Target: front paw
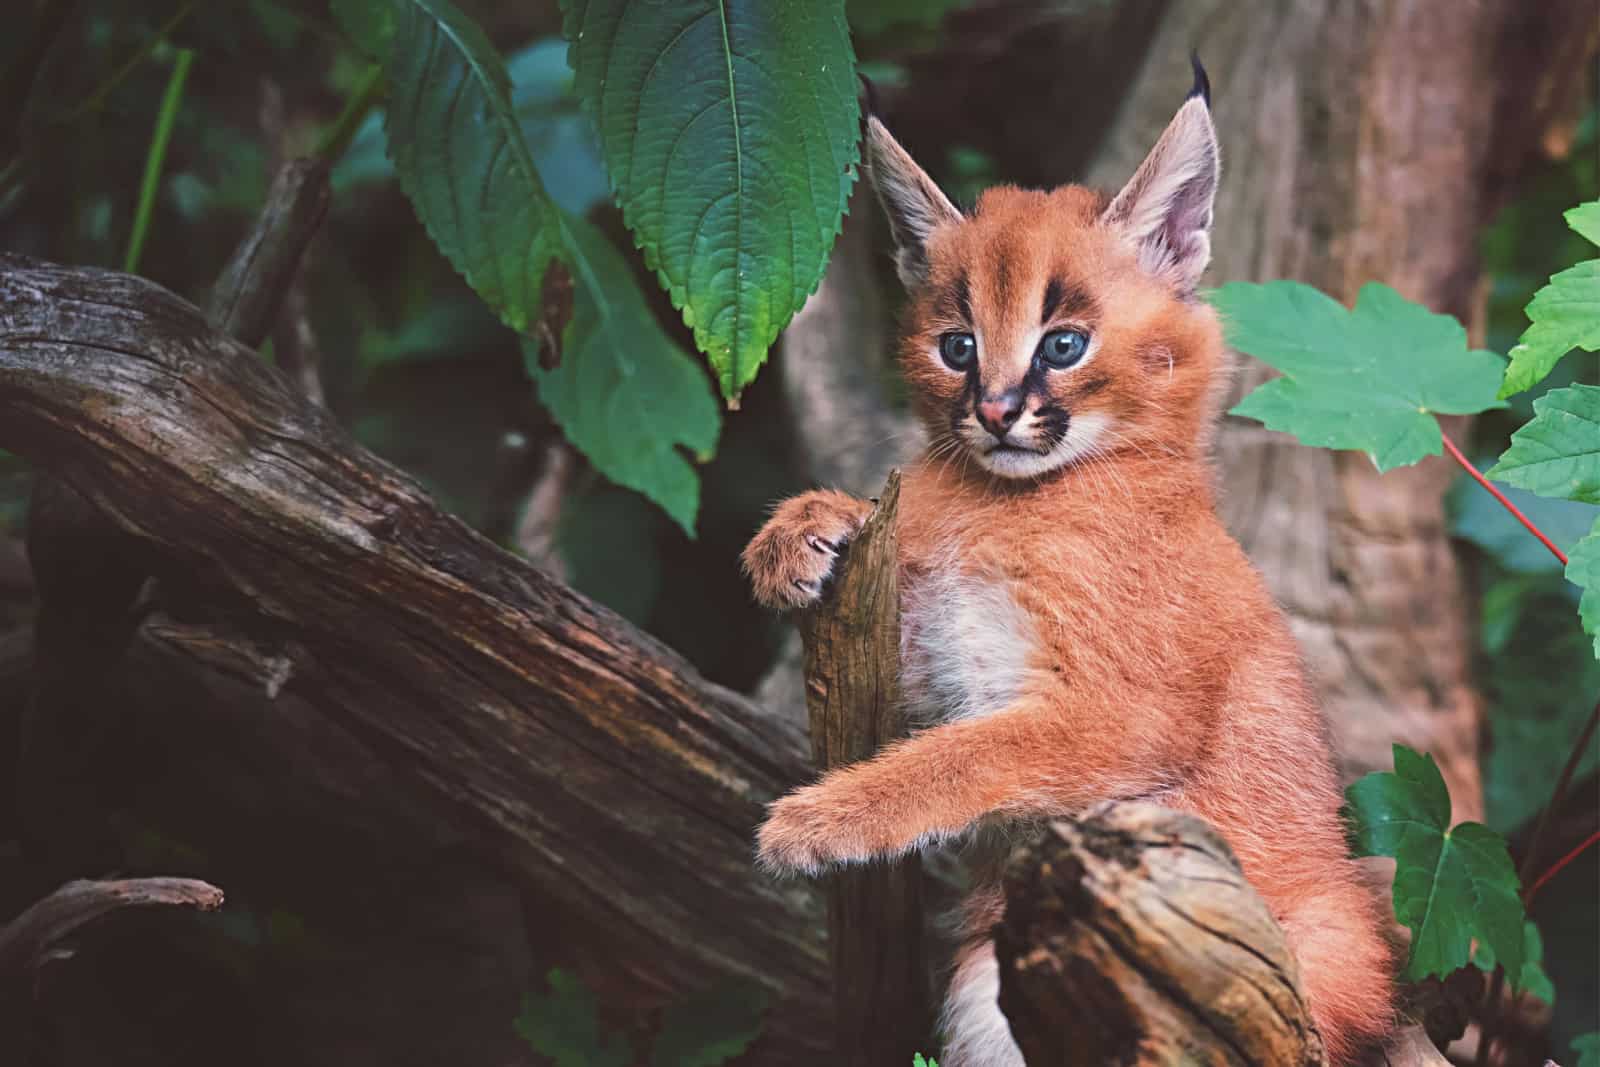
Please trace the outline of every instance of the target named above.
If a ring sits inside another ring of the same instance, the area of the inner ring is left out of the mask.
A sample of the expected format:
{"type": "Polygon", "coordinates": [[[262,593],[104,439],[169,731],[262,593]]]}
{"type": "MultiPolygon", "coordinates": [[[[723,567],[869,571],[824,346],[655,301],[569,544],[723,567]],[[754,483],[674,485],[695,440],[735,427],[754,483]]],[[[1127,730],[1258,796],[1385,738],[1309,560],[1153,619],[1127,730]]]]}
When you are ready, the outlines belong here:
{"type": "Polygon", "coordinates": [[[787,500],[776,509],[772,517],[746,548],[741,559],[758,601],[778,610],[804,607],[815,603],[832,575],[837,559],[871,513],[872,503],[832,490],[815,490],[787,500]]]}
{"type": "Polygon", "coordinates": [[[773,873],[798,873],[815,876],[831,865],[867,859],[869,855],[864,824],[845,807],[829,799],[827,790],[821,784],[799,789],[770,805],[768,818],[758,832],[758,862],[773,873]]]}

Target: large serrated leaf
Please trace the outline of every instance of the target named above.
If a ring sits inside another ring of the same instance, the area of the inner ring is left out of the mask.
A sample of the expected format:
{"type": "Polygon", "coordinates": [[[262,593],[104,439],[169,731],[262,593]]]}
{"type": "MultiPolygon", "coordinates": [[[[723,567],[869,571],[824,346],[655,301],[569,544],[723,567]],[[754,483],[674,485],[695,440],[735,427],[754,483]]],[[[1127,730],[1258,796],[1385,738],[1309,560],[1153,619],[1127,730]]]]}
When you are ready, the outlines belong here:
{"type": "Polygon", "coordinates": [[[1346,789],[1347,807],[1353,819],[1358,854],[1389,856],[1397,861],[1392,893],[1396,917],[1413,932],[1410,954],[1402,977],[1415,981],[1431,975],[1445,976],[1470,962],[1474,940],[1488,944],[1505,969],[1513,989],[1521,988],[1524,976],[1526,914],[1519,896],[1519,882],[1503,838],[1485,826],[1469,822],[1450,826],[1450,800],[1443,778],[1431,756],[1420,755],[1401,745],[1393,746],[1395,772],[1368,774],[1346,789]]]}
{"type": "Polygon", "coordinates": [[[679,446],[705,456],[715,448],[721,424],[717,406],[702,367],[662,332],[617,250],[596,230],[582,219],[565,219],[574,277],[574,311],[563,340],[563,359],[554,370],[541,369],[529,344],[527,364],[543,401],[567,436],[608,479],[647,494],[692,536],[699,499],[699,477],[679,446]]]}
{"type": "Polygon", "coordinates": [[[843,216],[858,160],[858,112],[853,54],[842,0],[690,0],[669,4],[605,0],[563,0],[566,34],[579,91],[595,120],[612,183],[627,223],[705,352],[730,402],[755,377],[775,337],[818,285],[843,216]]]}
{"type": "Polygon", "coordinates": [[[771,997],[758,983],[727,983],[669,1006],[663,1013],[661,1029],[651,1052],[650,1067],[716,1067],[742,1054],[760,1033],[763,1017],[771,997]]]}
{"type": "Polygon", "coordinates": [[[1533,401],[1534,417],[1513,434],[1511,444],[1486,475],[1540,495],[1600,505],[1600,386],[1576,385],[1564,389],[1554,390],[1533,401]]]}
{"type": "Polygon", "coordinates": [[[392,25],[385,64],[392,86],[384,132],[403,188],[434,241],[490,307],[512,328],[527,333],[543,313],[542,284],[553,260],[565,261],[573,280],[575,313],[564,333],[564,359],[556,372],[533,372],[541,393],[570,440],[608,477],[658,502],[692,536],[698,504],[698,476],[678,445],[705,456],[714,449],[720,426],[715,404],[699,366],[661,333],[622,258],[591,226],[562,212],[548,195],[528,148],[505,66],[479,27],[446,0],[338,0],[344,23],[367,29],[392,25]]]}
{"type": "Polygon", "coordinates": [[[548,992],[525,994],[520,1012],[514,1022],[514,1029],[535,1051],[548,1058],[555,1067],[626,1067],[634,1061],[634,1051],[625,1036],[609,1032],[602,1026],[594,996],[579,980],[557,968],[547,974],[548,992]]]}
{"type": "Polygon", "coordinates": [[[486,303],[514,330],[528,332],[542,313],[541,290],[547,266],[564,253],[558,210],[548,196],[533,162],[511,99],[511,86],[501,59],[479,27],[447,0],[388,0],[395,24],[386,64],[392,87],[384,125],[390,151],[403,188],[435,243],[486,303]]]}
{"type": "Polygon", "coordinates": [[[1495,397],[1505,363],[1495,353],[1468,350],[1465,330],[1451,317],[1432,313],[1378,282],[1363,286],[1351,311],[1315,289],[1297,282],[1279,281],[1263,284],[1227,283],[1210,298],[1223,316],[1230,345],[1284,372],[1247,395],[1232,411],[1293,435],[1307,445],[1367,452],[1381,472],[1441,453],[1442,440],[1435,414],[1470,414],[1505,405],[1495,397]]]}
{"type": "MultiPolygon", "coordinates": [[[[1591,259],[1554,275],[1527,306],[1526,313],[1531,323],[1509,354],[1510,362],[1499,395],[1503,398],[1528,389],[1541,381],[1570,350],[1600,351],[1600,259],[1591,259]]],[[[1564,213],[1570,227],[1593,244],[1600,245],[1600,201],[1593,201],[1564,213]]]]}

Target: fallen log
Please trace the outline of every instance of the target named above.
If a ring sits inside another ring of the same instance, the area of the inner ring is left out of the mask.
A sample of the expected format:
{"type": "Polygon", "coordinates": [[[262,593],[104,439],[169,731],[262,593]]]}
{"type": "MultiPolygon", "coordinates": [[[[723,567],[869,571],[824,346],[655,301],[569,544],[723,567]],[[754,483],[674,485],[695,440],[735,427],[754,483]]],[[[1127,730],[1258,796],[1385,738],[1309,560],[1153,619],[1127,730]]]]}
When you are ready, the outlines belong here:
{"type": "MultiPolygon", "coordinates": [[[[1001,975],[1000,1004],[1029,1063],[1204,1064],[1232,1067],[1323,1067],[1327,1057],[1299,989],[1299,974],[1277,922],[1245,879],[1231,850],[1211,826],[1192,816],[1149,805],[1129,803],[1110,807],[1086,819],[1051,822],[1038,841],[1015,850],[1005,874],[1006,914],[995,935],[1001,975]]],[[[1428,1067],[1447,1063],[1417,1027],[1403,1029],[1376,1060],[1394,1067],[1428,1067]]]]}
{"type": "Polygon", "coordinates": [[[121,274],[0,256],[0,444],[64,479],[163,559],[163,568],[231,598],[229,619],[282,659],[284,687],[297,687],[483,839],[485,851],[553,901],[609,931],[613,968],[668,1000],[734,975],[758,981],[779,994],[765,1033],[779,1060],[804,1058],[827,1045],[815,1023],[827,1010],[826,966],[819,902],[805,886],[775,884],[752,869],[751,840],[765,803],[809,774],[802,729],[701,678],[676,654],[441,512],[414,481],[356,445],[332,417],[246,348],[210,326],[198,310],[152,283],[121,274]]]}

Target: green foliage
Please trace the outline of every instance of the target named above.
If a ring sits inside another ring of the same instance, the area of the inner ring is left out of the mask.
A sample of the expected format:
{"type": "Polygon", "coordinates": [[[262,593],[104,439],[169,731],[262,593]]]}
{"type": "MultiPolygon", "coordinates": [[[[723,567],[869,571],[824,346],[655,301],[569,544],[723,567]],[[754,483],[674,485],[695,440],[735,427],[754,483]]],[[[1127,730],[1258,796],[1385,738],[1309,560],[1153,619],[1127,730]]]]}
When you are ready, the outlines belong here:
{"type": "MultiPolygon", "coordinates": [[[[388,146],[402,185],[434,242],[491,308],[514,330],[528,332],[542,312],[541,290],[548,265],[563,254],[558,210],[545,191],[511,103],[510,82],[499,57],[479,27],[446,0],[388,0],[396,24],[384,62],[393,88],[385,120],[388,146]]],[[[340,0],[340,7],[367,6],[367,0],[340,0]]]]}
{"type": "MultiPolygon", "coordinates": [[[[759,1033],[770,996],[762,987],[749,983],[732,982],[667,1007],[648,1059],[652,1067],[716,1067],[742,1054],[759,1033]]],[[[627,1067],[638,1059],[632,1043],[625,1035],[607,1031],[600,1022],[598,1008],[592,994],[575,978],[556,968],[547,974],[548,993],[526,995],[514,1027],[534,1050],[550,1058],[556,1067],[627,1067]]]]}
{"type": "MultiPolygon", "coordinates": [[[[1600,350],[1600,259],[1591,259],[1554,275],[1527,306],[1526,313],[1531,323],[1510,353],[1510,362],[1499,395],[1505,397],[1527,390],[1545,378],[1562,357],[1576,347],[1592,352],[1600,350]]],[[[1600,245],[1600,201],[1592,201],[1564,213],[1571,229],[1596,245],[1600,245]]]]}
{"type": "Polygon", "coordinates": [[[566,231],[574,249],[574,311],[563,340],[563,357],[554,371],[539,368],[533,344],[525,345],[529,373],[535,379],[541,399],[571,440],[609,480],[647,494],[692,535],[699,501],[699,479],[692,465],[678,450],[679,444],[703,455],[716,448],[720,417],[700,366],[662,333],[617,251],[589,223],[569,218],[566,231]]]}
{"type": "MultiPolygon", "coordinates": [[[[1550,979],[1543,966],[1544,951],[1542,938],[1537,927],[1530,919],[1524,922],[1523,959],[1518,986],[1524,991],[1548,1004],[1554,1004],[1555,991],[1550,979]]],[[[1498,962],[1492,946],[1485,941],[1477,945],[1472,962],[1483,971],[1492,972],[1498,962]]]]}
{"type": "Polygon", "coordinates": [[[653,1046],[650,1061],[651,1067],[715,1067],[740,1055],[759,1034],[770,996],[763,987],[750,983],[731,983],[667,1007],[663,1014],[661,1029],[653,1046]]]}
{"type": "Polygon", "coordinates": [[[1589,1032],[1576,1037],[1571,1043],[1571,1050],[1576,1058],[1575,1067],[1600,1067],[1600,1032],[1589,1032]]]}
{"type": "Polygon", "coordinates": [[[1345,791],[1358,854],[1395,857],[1396,865],[1392,896],[1396,917],[1413,932],[1410,953],[1402,977],[1411,980],[1447,975],[1470,962],[1473,940],[1488,945],[1505,969],[1513,990],[1523,988],[1526,916],[1519,895],[1519,882],[1502,836],[1477,823],[1450,824],[1450,797],[1434,759],[1397,744],[1393,747],[1395,773],[1369,773],[1345,791]]]}
{"type": "Polygon", "coordinates": [[[1534,402],[1534,418],[1513,434],[1511,446],[1487,473],[1491,477],[1544,496],[1600,504],[1600,387],[1579,384],[1550,392],[1534,402]]]}
{"type": "Polygon", "coordinates": [[[1452,317],[1434,314],[1376,282],[1363,287],[1351,312],[1310,286],[1286,280],[1263,284],[1229,283],[1213,293],[1212,300],[1224,317],[1229,344],[1281,370],[1284,376],[1264,383],[1233,409],[1233,413],[1257,419],[1271,428],[1292,434],[1307,445],[1365,451],[1382,472],[1441,452],[1441,434],[1434,414],[1469,414],[1504,405],[1495,398],[1504,364],[1494,353],[1467,350],[1465,330],[1452,317]]]}
{"type": "Polygon", "coordinates": [[[578,91],[595,120],[603,153],[625,220],[713,368],[730,403],[755,376],[773,340],[818,284],[843,216],[858,162],[858,108],[853,56],[842,0],[696,0],[670,5],[641,5],[622,0],[564,0],[565,26],[578,91]]]}
{"type": "Polygon", "coordinates": [[[939,1067],[937,1061],[931,1058],[924,1058],[921,1053],[914,1054],[913,1067],[939,1067]]]}
{"type": "Polygon", "coordinates": [[[629,1067],[634,1058],[634,1050],[625,1036],[607,1032],[601,1026],[597,1004],[591,992],[576,978],[554,968],[547,975],[548,993],[524,995],[522,1008],[514,1023],[516,1031],[536,1051],[550,1058],[556,1067],[629,1067]]]}
{"type": "Polygon", "coordinates": [[[1584,629],[1594,640],[1594,651],[1596,658],[1600,660],[1600,519],[1588,535],[1571,550],[1565,573],[1568,580],[1584,589],[1579,606],[1580,619],[1584,629]]]}
{"type": "Polygon", "coordinates": [[[340,0],[346,24],[371,26],[382,21],[368,10],[374,2],[387,4],[395,22],[385,63],[394,90],[384,121],[388,147],[403,187],[433,240],[486,302],[514,329],[527,334],[543,313],[543,286],[552,262],[562,261],[570,271],[575,311],[563,334],[564,359],[552,372],[528,363],[542,399],[573,444],[608,478],[648,495],[692,535],[699,502],[698,475],[677,447],[685,446],[703,458],[713,453],[720,430],[719,416],[698,367],[659,329],[622,258],[590,225],[564,213],[548,196],[525,139],[507,70],[480,29],[446,0],[340,0]]]}

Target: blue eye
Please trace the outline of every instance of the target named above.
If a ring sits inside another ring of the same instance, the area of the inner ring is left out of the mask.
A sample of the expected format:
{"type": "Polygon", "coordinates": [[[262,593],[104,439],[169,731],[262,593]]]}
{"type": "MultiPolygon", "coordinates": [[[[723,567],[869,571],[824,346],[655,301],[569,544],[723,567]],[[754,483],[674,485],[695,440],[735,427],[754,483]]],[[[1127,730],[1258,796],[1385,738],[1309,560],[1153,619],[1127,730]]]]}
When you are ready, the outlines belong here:
{"type": "Polygon", "coordinates": [[[947,333],[941,336],[939,347],[941,357],[947,365],[953,369],[963,371],[971,367],[976,359],[976,341],[971,333],[947,333]]]}
{"type": "Polygon", "coordinates": [[[1080,362],[1086,352],[1089,342],[1088,335],[1076,329],[1052,331],[1043,338],[1038,349],[1037,358],[1045,365],[1054,369],[1066,369],[1080,362]]]}

